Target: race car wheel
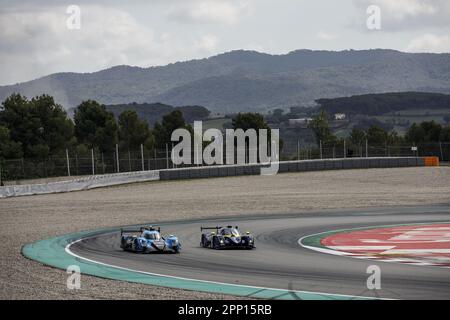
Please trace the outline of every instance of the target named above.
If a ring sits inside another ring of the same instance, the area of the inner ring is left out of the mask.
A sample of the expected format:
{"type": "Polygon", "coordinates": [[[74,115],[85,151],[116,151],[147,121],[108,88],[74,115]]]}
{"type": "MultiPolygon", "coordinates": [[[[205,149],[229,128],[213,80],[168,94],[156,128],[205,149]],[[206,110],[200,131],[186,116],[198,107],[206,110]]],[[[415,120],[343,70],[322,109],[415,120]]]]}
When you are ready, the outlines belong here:
{"type": "Polygon", "coordinates": [[[138,252],[140,247],[139,241],[136,237],[133,241],[132,247],[133,251],[138,252]]]}
{"type": "Polygon", "coordinates": [[[202,235],[202,237],[200,245],[205,248],[208,246],[208,243],[205,235],[202,235]]]}
{"type": "Polygon", "coordinates": [[[212,248],[215,249],[219,249],[220,245],[219,246],[219,241],[215,236],[212,241],[212,248]]]}
{"type": "Polygon", "coordinates": [[[124,251],[126,248],[127,244],[125,239],[123,237],[121,240],[121,247],[124,251]]]}

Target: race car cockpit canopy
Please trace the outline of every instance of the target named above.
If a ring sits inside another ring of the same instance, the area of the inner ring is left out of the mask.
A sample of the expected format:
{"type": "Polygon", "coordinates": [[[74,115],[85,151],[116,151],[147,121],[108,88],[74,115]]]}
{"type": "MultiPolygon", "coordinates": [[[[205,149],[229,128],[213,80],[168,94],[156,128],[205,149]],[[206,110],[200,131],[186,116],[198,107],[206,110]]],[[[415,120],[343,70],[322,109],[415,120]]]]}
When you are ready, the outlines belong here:
{"type": "Polygon", "coordinates": [[[227,236],[231,235],[232,236],[239,237],[240,235],[239,231],[235,228],[223,228],[221,231],[221,235],[229,235],[227,236]]]}
{"type": "Polygon", "coordinates": [[[145,230],[142,235],[145,239],[150,240],[159,240],[161,237],[159,233],[155,231],[151,231],[145,230]]]}

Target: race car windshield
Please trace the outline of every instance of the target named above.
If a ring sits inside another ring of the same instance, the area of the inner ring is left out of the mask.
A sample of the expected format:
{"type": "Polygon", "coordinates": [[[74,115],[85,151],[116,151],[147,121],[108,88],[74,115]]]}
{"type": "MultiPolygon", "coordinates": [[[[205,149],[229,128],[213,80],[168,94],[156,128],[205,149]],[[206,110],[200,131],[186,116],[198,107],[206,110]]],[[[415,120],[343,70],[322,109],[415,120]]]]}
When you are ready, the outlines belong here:
{"type": "Polygon", "coordinates": [[[160,235],[156,233],[147,233],[144,235],[145,239],[150,240],[158,240],[160,239],[160,235]]]}
{"type": "Polygon", "coordinates": [[[237,229],[233,228],[226,228],[222,230],[222,235],[232,235],[237,237],[240,236],[240,235],[237,229]]]}

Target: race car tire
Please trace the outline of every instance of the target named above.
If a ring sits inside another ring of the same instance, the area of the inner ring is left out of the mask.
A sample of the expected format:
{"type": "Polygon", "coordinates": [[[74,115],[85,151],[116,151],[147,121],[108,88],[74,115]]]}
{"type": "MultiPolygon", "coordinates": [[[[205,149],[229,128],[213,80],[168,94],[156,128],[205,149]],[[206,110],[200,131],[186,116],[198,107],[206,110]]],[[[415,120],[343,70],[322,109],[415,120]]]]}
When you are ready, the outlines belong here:
{"type": "Polygon", "coordinates": [[[138,238],[136,238],[133,240],[132,249],[133,251],[138,252],[139,252],[138,247],[139,249],[140,245],[138,241],[139,241],[138,238]]]}
{"type": "Polygon", "coordinates": [[[205,248],[208,247],[208,243],[207,239],[205,235],[202,235],[200,246],[205,248]]]}
{"type": "Polygon", "coordinates": [[[220,248],[219,241],[215,236],[212,241],[212,248],[214,249],[218,249],[220,248]]]}

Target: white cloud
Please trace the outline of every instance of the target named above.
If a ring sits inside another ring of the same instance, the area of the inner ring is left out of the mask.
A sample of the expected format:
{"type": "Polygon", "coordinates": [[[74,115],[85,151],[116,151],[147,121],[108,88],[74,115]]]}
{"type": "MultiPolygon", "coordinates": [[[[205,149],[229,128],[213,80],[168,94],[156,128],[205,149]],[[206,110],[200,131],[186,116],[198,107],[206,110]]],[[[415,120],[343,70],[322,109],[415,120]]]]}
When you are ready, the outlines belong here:
{"type": "Polygon", "coordinates": [[[217,23],[232,24],[236,23],[243,14],[247,11],[248,3],[242,0],[194,0],[192,1],[186,1],[182,3],[177,3],[170,8],[168,12],[168,17],[172,20],[180,22],[211,23],[217,23]]]}
{"type": "Polygon", "coordinates": [[[32,79],[50,73],[67,71],[90,72],[121,64],[148,66],[165,64],[179,60],[200,57],[213,53],[220,40],[211,33],[199,32],[187,35],[169,31],[159,33],[149,25],[143,25],[127,12],[115,8],[84,5],[81,8],[81,30],[69,30],[66,25],[66,7],[54,7],[31,12],[21,11],[6,14],[0,13],[0,80],[0,84],[9,84],[32,79]]]}
{"type": "Polygon", "coordinates": [[[322,31],[320,31],[319,33],[318,31],[317,37],[322,40],[329,41],[337,39],[339,37],[335,34],[333,34],[322,31]]]}
{"type": "Polygon", "coordinates": [[[215,36],[211,34],[208,34],[203,36],[197,41],[196,45],[199,49],[204,50],[211,53],[215,51],[217,48],[217,44],[219,43],[219,39],[215,36]]]}
{"type": "MultiPolygon", "coordinates": [[[[450,26],[450,1],[446,0],[353,0],[353,3],[363,12],[369,5],[376,5],[380,7],[381,11],[382,25],[382,29],[389,30],[406,30],[414,28],[445,26],[450,26]]],[[[361,17],[365,17],[362,13],[361,17]]]]}
{"type": "Polygon", "coordinates": [[[396,19],[400,20],[409,17],[413,17],[423,15],[434,15],[437,9],[436,5],[429,1],[415,0],[397,0],[393,1],[385,0],[376,0],[371,2],[373,2],[381,7],[385,10],[396,19]]]}
{"type": "Polygon", "coordinates": [[[18,12],[0,16],[0,37],[2,41],[0,45],[0,60],[9,62],[6,68],[16,65],[20,69],[25,66],[29,66],[31,74],[38,73],[42,70],[53,70],[52,65],[60,69],[63,64],[65,70],[76,69],[83,70],[101,68],[114,64],[124,64],[130,62],[128,57],[138,50],[149,50],[145,47],[151,48],[154,36],[153,30],[146,28],[141,28],[131,16],[122,11],[91,6],[83,6],[81,13],[81,30],[69,30],[66,26],[66,20],[68,16],[65,12],[65,8],[61,7],[56,10],[45,10],[37,12],[18,12]],[[86,68],[85,61],[91,61],[90,65],[86,68]],[[12,49],[9,53],[8,48],[12,49]]]}
{"type": "Polygon", "coordinates": [[[441,53],[450,52],[450,36],[441,36],[433,34],[425,34],[411,40],[409,44],[406,49],[406,51],[411,52],[428,52],[441,53]]]}
{"type": "Polygon", "coordinates": [[[277,54],[303,48],[338,50],[350,48],[359,49],[381,47],[404,50],[410,39],[409,50],[445,50],[445,36],[450,34],[450,0],[348,0],[344,1],[326,0],[314,1],[278,0],[136,0],[131,3],[120,0],[96,0],[94,6],[90,0],[65,1],[57,0],[0,0],[0,85],[29,80],[56,72],[90,72],[121,64],[137,65],[142,67],[158,65],[204,57],[236,49],[250,49],[277,54]],[[395,33],[385,32],[374,32],[372,36],[355,32],[355,28],[349,29],[349,22],[357,18],[357,30],[366,30],[367,8],[371,4],[379,4],[382,10],[382,31],[396,31],[395,33]],[[73,3],[82,7],[81,30],[70,30],[66,29],[66,6],[73,3]],[[432,37],[411,40],[414,36],[428,34],[440,35],[438,41],[432,37]],[[427,45],[419,44],[428,41],[427,45]]]}

